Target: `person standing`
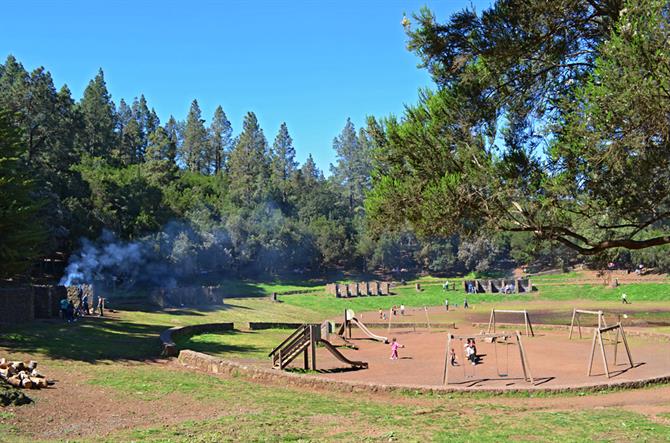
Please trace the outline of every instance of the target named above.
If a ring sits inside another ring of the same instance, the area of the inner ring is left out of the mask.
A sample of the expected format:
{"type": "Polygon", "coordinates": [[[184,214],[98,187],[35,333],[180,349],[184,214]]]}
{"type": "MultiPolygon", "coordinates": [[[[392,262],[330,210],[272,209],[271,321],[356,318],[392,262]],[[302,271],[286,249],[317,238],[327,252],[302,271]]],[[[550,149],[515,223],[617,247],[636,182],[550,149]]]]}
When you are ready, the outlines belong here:
{"type": "Polygon", "coordinates": [[[89,306],[89,298],[88,294],[84,294],[81,300],[80,308],[82,315],[90,315],[89,306]]]}
{"type": "Polygon", "coordinates": [[[404,304],[401,304],[400,307],[400,312],[403,317],[405,314],[405,308],[404,304]]]}
{"type": "Polygon", "coordinates": [[[622,304],[630,304],[630,303],[627,299],[627,294],[623,292],[621,296],[622,304]]]}
{"type": "Polygon", "coordinates": [[[397,360],[398,358],[398,348],[404,348],[404,345],[402,345],[397,342],[395,336],[392,340],[391,347],[391,355],[390,359],[393,360],[397,360]]]}
{"type": "Polygon", "coordinates": [[[468,309],[469,307],[469,306],[467,298],[464,298],[463,307],[464,309],[468,309]]]}
{"type": "Polygon", "coordinates": [[[447,299],[445,299],[445,307],[446,311],[449,311],[449,300],[447,299]]]}
{"type": "Polygon", "coordinates": [[[67,313],[69,303],[67,298],[64,298],[60,300],[60,310],[61,318],[64,320],[68,320],[67,313]]]}

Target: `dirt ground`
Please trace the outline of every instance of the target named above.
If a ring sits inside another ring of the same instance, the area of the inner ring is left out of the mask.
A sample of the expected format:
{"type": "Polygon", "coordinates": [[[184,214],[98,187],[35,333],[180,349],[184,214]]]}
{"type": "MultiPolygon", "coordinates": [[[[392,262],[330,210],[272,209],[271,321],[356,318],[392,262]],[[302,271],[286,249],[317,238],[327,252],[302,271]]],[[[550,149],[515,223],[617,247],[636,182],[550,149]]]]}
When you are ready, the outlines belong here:
{"type": "MultiPolygon", "coordinates": [[[[464,387],[526,388],[541,387],[561,388],[571,386],[582,386],[598,383],[607,383],[602,356],[598,346],[594,355],[592,376],[587,376],[587,369],[592,342],[592,328],[583,328],[584,338],[568,340],[567,330],[535,330],[535,337],[521,336],[528,358],[528,364],[536,383],[524,381],[519,348],[514,339],[496,344],[477,340],[477,351],[481,358],[479,364],[474,366],[464,361],[464,341],[455,340],[452,346],[457,356],[457,365],[448,367],[450,385],[464,387]]],[[[388,384],[437,386],[442,384],[448,331],[393,329],[389,338],[394,337],[405,347],[399,350],[400,360],[390,360],[390,346],[367,338],[359,329],[353,328],[353,342],[359,349],[340,348],[343,354],[352,360],[361,360],[370,363],[367,370],[348,370],[324,349],[319,349],[317,356],[318,367],[336,372],[324,372],[324,377],[342,380],[388,384]]],[[[634,367],[630,368],[622,341],[619,345],[616,366],[614,362],[613,337],[604,343],[612,382],[628,381],[670,374],[670,342],[628,335],[634,367]]],[[[449,332],[461,335],[474,335],[482,331],[467,324],[459,324],[457,329],[449,332]]],[[[376,329],[374,333],[388,337],[388,330],[376,329]]],[[[498,332],[513,333],[509,328],[498,332]]]]}

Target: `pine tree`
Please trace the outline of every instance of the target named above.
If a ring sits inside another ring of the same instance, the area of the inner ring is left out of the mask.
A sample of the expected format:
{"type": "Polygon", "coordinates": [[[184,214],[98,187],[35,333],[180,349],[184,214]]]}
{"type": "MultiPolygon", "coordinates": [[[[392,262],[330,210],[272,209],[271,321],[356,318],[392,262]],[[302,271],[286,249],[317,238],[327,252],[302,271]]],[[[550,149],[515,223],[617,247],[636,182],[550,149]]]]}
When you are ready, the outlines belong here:
{"type": "Polygon", "coordinates": [[[181,147],[181,159],[189,171],[198,172],[202,172],[205,167],[205,163],[207,148],[207,132],[204,126],[204,121],[201,117],[201,112],[197,100],[193,100],[187,118],[184,130],[183,139],[183,143],[181,147]]]}
{"type": "Polygon", "coordinates": [[[20,157],[25,155],[26,149],[21,140],[21,135],[12,125],[9,113],[0,110],[0,233],[0,277],[10,277],[26,270],[33,259],[37,257],[45,237],[44,230],[39,221],[37,215],[39,205],[32,194],[34,187],[29,177],[29,171],[21,161],[20,157]]]}
{"type": "Polygon", "coordinates": [[[116,123],[115,118],[115,106],[107,89],[102,69],[101,68],[95,78],[89,82],[79,106],[81,114],[83,127],[79,135],[79,144],[82,150],[94,156],[109,158],[117,139],[115,132],[116,123]]]}
{"type": "Polygon", "coordinates": [[[256,203],[262,201],[266,195],[269,164],[266,139],[254,113],[250,112],[244,117],[243,130],[235,146],[230,155],[229,166],[229,194],[232,201],[241,207],[250,208],[256,203]]]}
{"type": "Polygon", "coordinates": [[[214,174],[217,174],[225,169],[228,156],[230,152],[232,140],[232,126],[221,106],[217,106],[209,130],[209,141],[208,166],[214,174]]]}
{"type": "Polygon", "coordinates": [[[133,109],[121,98],[119,105],[116,119],[118,132],[120,135],[120,140],[112,151],[112,157],[122,165],[126,166],[137,162],[136,154],[139,148],[142,143],[143,135],[139,124],[135,117],[133,109]]]}
{"type": "Polygon", "coordinates": [[[168,146],[166,150],[166,159],[170,161],[171,163],[176,165],[176,160],[178,151],[181,145],[181,138],[179,128],[179,124],[171,114],[166,124],[165,128],[168,138],[168,146]]]}
{"type": "Polygon", "coordinates": [[[146,152],[146,161],[170,161],[171,151],[172,151],[171,142],[168,132],[165,128],[159,126],[155,131],[150,134],[148,138],[148,144],[146,152]]]}
{"type": "Polygon", "coordinates": [[[332,177],[342,188],[345,195],[349,202],[350,210],[361,208],[365,197],[365,193],[370,187],[371,161],[371,143],[365,131],[361,130],[357,136],[354,125],[348,118],[345,126],[339,136],[334,139],[333,147],[337,154],[337,166],[331,166],[332,177]]]}
{"type": "Polygon", "coordinates": [[[297,170],[297,163],[295,160],[295,149],[293,146],[292,138],[289,134],[286,123],[282,123],[273,144],[271,155],[270,183],[273,191],[283,204],[287,204],[289,199],[290,185],[290,180],[297,170]]]}

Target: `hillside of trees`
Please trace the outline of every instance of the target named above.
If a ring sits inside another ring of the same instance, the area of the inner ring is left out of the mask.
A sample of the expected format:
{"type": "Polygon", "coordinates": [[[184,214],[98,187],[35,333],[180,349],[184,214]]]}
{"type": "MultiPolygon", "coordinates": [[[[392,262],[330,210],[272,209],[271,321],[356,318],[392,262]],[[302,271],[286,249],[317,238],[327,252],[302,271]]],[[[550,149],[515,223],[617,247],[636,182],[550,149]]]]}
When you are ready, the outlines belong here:
{"type": "MultiPolygon", "coordinates": [[[[538,263],[547,266],[563,266],[578,259],[577,252],[548,238],[536,239],[530,231],[504,232],[454,230],[448,233],[416,231],[393,214],[403,208],[397,202],[376,200],[375,225],[370,225],[365,204],[379,169],[379,151],[388,147],[388,135],[397,129],[392,123],[369,119],[366,127],[356,129],[349,119],[332,141],[337,160],[326,176],[310,156],[299,165],[288,126],[282,123],[277,134],[267,138],[253,111],[246,114],[242,128],[233,128],[221,105],[212,116],[203,116],[195,99],[184,121],[172,116],[162,122],[144,96],[113,102],[101,69],[77,101],[66,85],[55,85],[49,71],[42,67],[29,72],[10,54],[0,68],[0,277],[24,280],[40,275],[44,262],[53,259],[65,261],[86,243],[105,237],[120,242],[141,242],[154,258],[177,268],[184,279],[206,274],[238,276],[273,276],[301,273],[319,274],[333,269],[356,272],[387,271],[395,269],[446,274],[509,269],[521,264],[538,263]],[[386,219],[391,230],[379,229],[386,219]]],[[[649,266],[669,267],[664,248],[630,252],[615,251],[589,258],[595,264],[616,258],[623,263],[643,262],[649,266]]],[[[458,208],[457,202],[444,196],[433,201],[433,217],[458,208]]],[[[399,132],[398,141],[410,132],[399,132]]]]}

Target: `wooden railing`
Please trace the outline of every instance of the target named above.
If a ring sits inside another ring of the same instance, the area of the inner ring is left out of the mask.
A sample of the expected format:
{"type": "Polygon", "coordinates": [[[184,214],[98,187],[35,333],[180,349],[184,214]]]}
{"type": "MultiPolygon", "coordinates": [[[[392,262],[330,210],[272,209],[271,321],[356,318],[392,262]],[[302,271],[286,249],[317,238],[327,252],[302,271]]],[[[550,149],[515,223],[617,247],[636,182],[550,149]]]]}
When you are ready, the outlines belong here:
{"type": "Polygon", "coordinates": [[[272,366],[278,366],[281,370],[290,363],[302,351],[304,351],[311,340],[310,333],[310,325],[305,324],[299,327],[280,344],[267,355],[272,358],[272,366]]]}

